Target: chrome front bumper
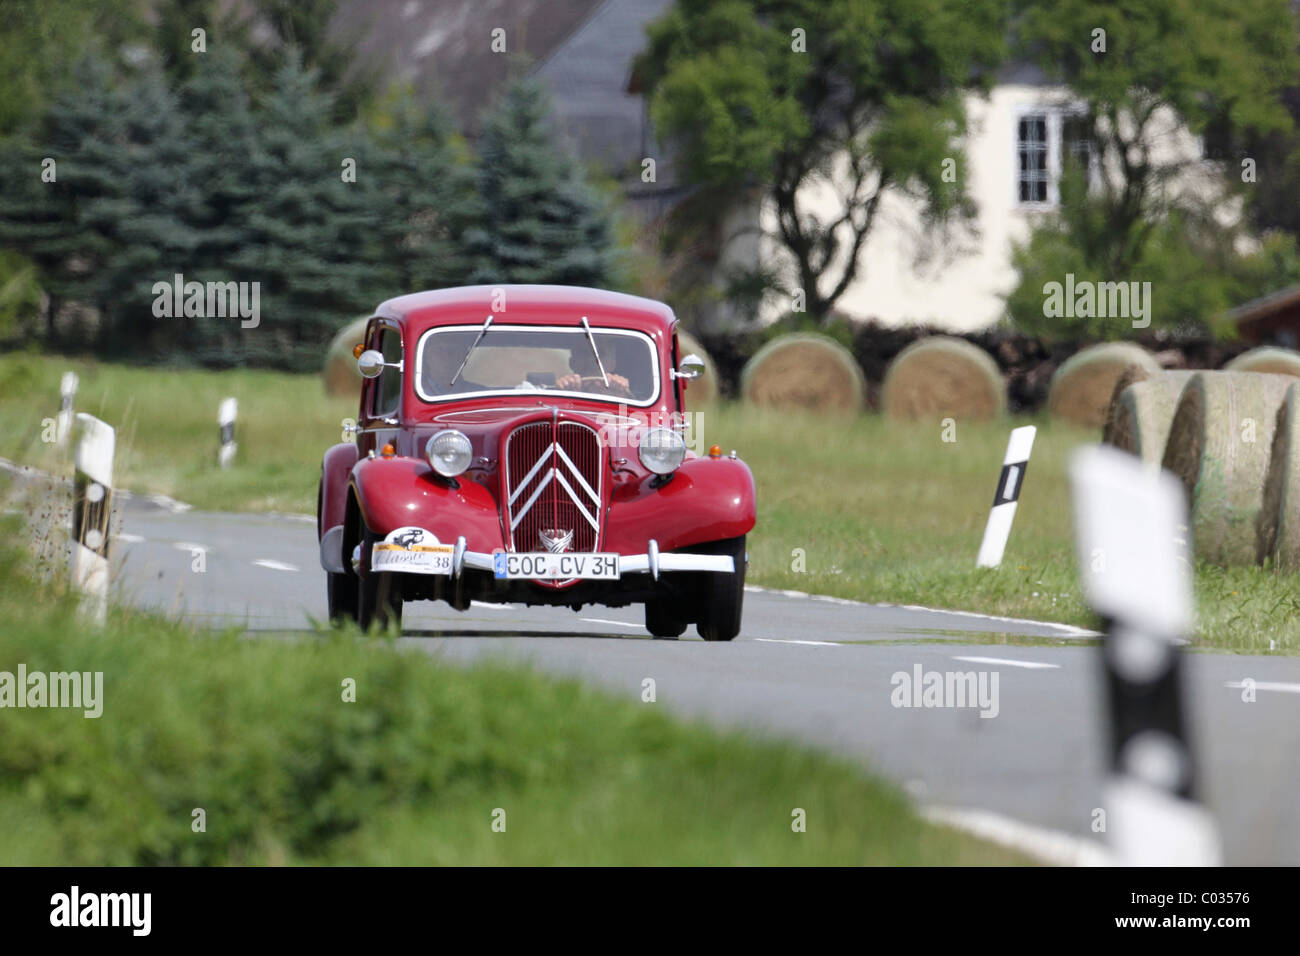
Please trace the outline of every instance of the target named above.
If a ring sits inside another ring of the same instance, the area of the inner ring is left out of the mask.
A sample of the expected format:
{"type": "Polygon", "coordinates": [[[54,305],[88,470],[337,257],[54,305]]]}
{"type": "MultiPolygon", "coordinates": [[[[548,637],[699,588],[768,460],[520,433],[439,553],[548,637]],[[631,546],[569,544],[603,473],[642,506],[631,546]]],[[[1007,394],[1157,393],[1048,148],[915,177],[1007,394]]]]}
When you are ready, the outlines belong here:
{"type": "MultiPolygon", "coordinates": [[[[647,553],[641,554],[621,555],[619,559],[620,576],[628,574],[649,573],[656,582],[662,572],[710,572],[735,573],[734,561],[731,556],[683,553],[660,553],[656,539],[649,539],[647,553]]],[[[455,543],[452,564],[452,577],[457,579],[465,569],[494,572],[493,553],[467,550],[465,537],[460,536],[455,543]]],[[[334,574],[345,573],[342,554],[343,526],[330,528],[320,541],[320,561],[323,569],[334,574]]]]}

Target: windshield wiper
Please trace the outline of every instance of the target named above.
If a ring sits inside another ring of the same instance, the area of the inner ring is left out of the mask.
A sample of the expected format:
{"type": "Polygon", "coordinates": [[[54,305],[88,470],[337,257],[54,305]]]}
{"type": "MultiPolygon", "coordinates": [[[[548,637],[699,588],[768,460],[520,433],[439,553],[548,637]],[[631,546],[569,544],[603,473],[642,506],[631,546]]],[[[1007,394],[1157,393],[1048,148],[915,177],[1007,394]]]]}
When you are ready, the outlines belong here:
{"type": "Polygon", "coordinates": [[[470,356],[483,338],[491,325],[493,321],[493,316],[489,315],[486,319],[478,335],[470,347],[447,388],[454,386],[459,377],[464,370],[470,356]]]}
{"type": "Polygon", "coordinates": [[[605,386],[609,387],[609,380],[605,370],[595,343],[593,335],[586,316],[582,316],[581,322],[585,330],[588,341],[598,364],[605,386]]]}

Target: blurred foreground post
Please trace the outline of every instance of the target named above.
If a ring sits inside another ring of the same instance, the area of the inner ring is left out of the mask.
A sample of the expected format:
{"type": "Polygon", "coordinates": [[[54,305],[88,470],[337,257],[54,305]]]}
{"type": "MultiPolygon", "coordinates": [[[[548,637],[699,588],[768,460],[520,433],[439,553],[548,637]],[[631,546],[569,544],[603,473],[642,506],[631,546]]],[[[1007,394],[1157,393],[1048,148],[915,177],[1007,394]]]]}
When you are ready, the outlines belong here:
{"type": "Polygon", "coordinates": [[[1107,624],[1103,650],[1111,734],[1112,774],[1103,797],[1109,837],[1120,863],[1131,865],[1217,865],[1221,859],[1217,833],[1212,817],[1197,803],[1193,755],[1185,725],[1180,685],[1181,655],[1178,646],[1193,627],[1192,574],[1184,534],[1188,515],[1182,485],[1168,472],[1151,473],[1137,457],[1106,446],[1091,446],[1074,453],[1070,469],[1077,542],[1085,598],[1107,624]]]}
{"type": "Polygon", "coordinates": [[[112,497],[113,460],[115,451],[115,429],[87,413],[78,413],[76,419],[78,428],[73,489],[73,536],[70,560],[73,585],[81,594],[81,609],[91,620],[101,625],[105,622],[109,576],[108,550],[112,497]]]}
{"type": "Polygon", "coordinates": [[[237,413],[237,400],[231,396],[222,400],[219,407],[220,442],[219,463],[221,468],[228,468],[233,461],[237,447],[234,437],[234,430],[237,413]]]}
{"type": "Polygon", "coordinates": [[[58,445],[64,445],[72,429],[75,397],[79,383],[79,379],[76,373],[69,371],[62,376],[60,388],[61,396],[60,408],[56,421],[56,440],[58,445]]]}
{"type": "Polygon", "coordinates": [[[1002,560],[1016,509],[1019,495],[1036,433],[1036,426],[1025,426],[1012,430],[1009,440],[995,496],[977,559],[977,567],[998,567],[1002,560]]]}

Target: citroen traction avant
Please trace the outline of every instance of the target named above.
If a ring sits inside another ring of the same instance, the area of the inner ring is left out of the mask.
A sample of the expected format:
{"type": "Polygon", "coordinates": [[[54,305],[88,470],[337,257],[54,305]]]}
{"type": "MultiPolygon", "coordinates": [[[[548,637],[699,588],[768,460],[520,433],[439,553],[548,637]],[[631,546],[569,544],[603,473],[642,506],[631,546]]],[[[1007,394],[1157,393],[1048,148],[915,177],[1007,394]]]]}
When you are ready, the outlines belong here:
{"type": "Polygon", "coordinates": [[[646,628],[657,637],[677,637],[692,623],[705,640],[728,641],[740,632],[747,556],[746,538],[756,521],[755,486],[747,464],[715,445],[702,450],[703,422],[686,411],[686,392],[705,367],[696,355],[679,356],[676,317],[663,303],[624,294],[564,286],[477,286],[415,293],[385,301],[376,311],[355,351],[362,380],[358,418],[348,441],[329,448],[322,462],[317,524],[331,619],[353,618],[365,629],[400,622],[404,602],[439,599],[462,611],[476,602],[571,606],[644,604],[646,628]]]}

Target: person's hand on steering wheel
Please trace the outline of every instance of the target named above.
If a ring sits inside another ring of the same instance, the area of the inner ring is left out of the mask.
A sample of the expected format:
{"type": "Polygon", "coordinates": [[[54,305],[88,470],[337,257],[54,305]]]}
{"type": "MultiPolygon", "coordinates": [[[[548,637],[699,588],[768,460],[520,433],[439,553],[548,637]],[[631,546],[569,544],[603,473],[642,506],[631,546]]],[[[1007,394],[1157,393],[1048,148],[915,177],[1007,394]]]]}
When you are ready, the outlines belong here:
{"type": "MultiPolygon", "coordinates": [[[[556,380],[556,388],[567,390],[583,390],[588,387],[604,388],[605,382],[601,375],[589,376],[581,376],[576,373],[569,373],[556,380]]],[[[631,393],[628,381],[625,377],[616,374],[608,373],[609,388],[612,394],[621,391],[630,397],[631,393]]]]}

